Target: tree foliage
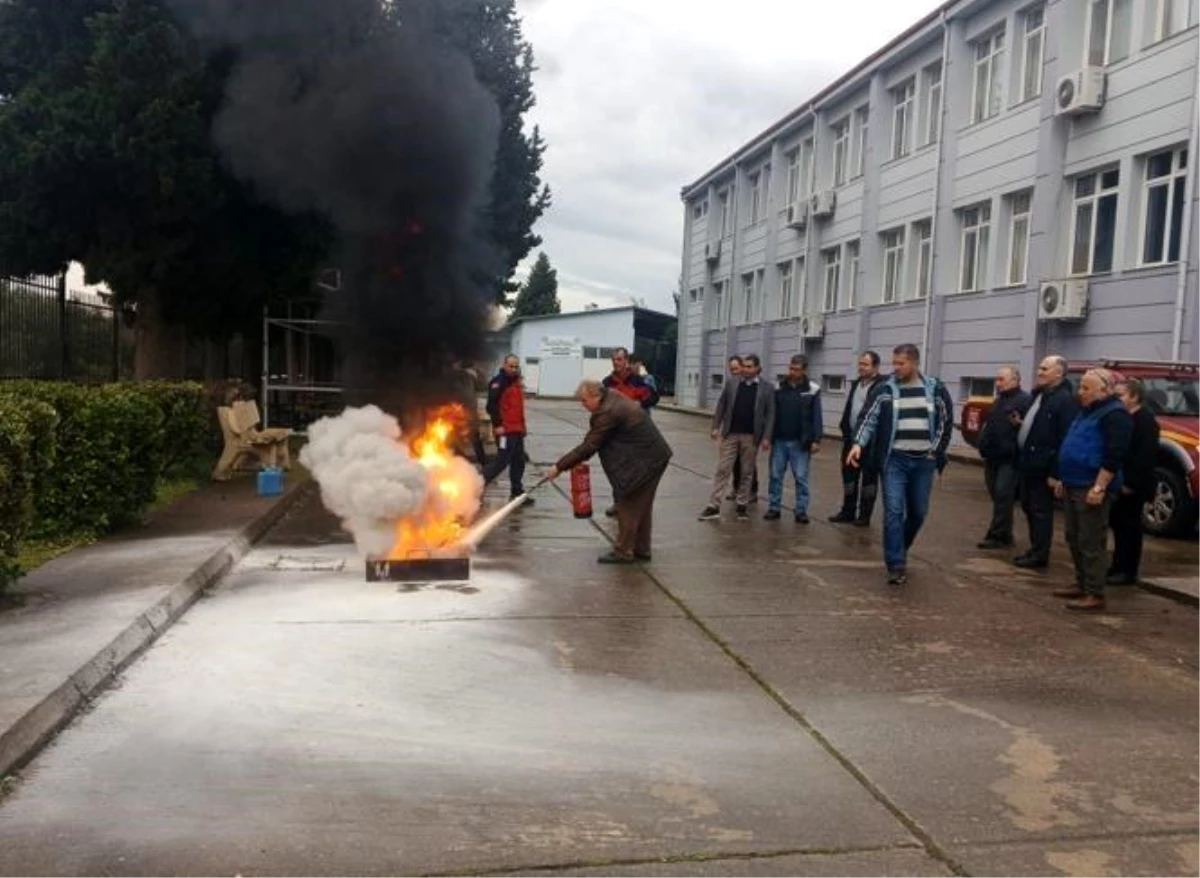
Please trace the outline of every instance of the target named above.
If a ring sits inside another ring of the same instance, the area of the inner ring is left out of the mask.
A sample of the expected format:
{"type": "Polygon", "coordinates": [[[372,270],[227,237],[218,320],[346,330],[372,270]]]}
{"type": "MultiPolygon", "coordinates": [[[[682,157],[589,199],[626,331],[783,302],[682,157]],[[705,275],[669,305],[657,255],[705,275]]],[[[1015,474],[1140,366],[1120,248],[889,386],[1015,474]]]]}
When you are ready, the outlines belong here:
{"type": "Polygon", "coordinates": [[[540,252],[527,280],[520,288],[512,312],[512,318],[556,314],[560,313],[561,307],[558,297],[557,271],[553,269],[545,252],[540,252]]]}

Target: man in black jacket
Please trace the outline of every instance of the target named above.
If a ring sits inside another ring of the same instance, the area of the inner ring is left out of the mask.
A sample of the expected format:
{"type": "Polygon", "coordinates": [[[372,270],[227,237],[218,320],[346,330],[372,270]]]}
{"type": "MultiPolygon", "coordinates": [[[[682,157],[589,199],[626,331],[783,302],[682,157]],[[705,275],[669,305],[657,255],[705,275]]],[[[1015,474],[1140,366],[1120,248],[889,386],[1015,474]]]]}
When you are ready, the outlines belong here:
{"type": "Polygon", "coordinates": [[[1072,422],[1079,413],[1079,404],[1066,377],[1068,365],[1065,358],[1053,355],[1044,358],[1038,366],[1037,383],[1028,411],[1019,419],[1013,419],[1018,428],[1018,451],[1017,464],[1021,505],[1028,521],[1031,546],[1029,550],[1013,559],[1017,567],[1036,569],[1048,567],[1053,536],[1054,504],[1053,483],[1058,477],[1058,452],[1072,422]]]}
{"type": "Polygon", "coordinates": [[[1109,585],[1132,585],[1137,583],[1143,544],[1142,514],[1144,505],[1152,499],[1156,481],[1155,471],[1160,432],[1156,417],[1145,405],[1145,387],[1142,381],[1130,378],[1116,384],[1116,393],[1132,417],[1132,437],[1123,468],[1124,481],[1114,502],[1110,515],[1110,523],[1114,536],[1114,548],[1111,565],[1106,576],[1109,585]]]}
{"type": "Polygon", "coordinates": [[[985,463],[985,484],[993,505],[992,519],[984,538],[977,546],[981,549],[993,549],[1009,547],[1013,544],[1013,519],[1017,488],[1017,473],[1016,466],[1018,429],[1017,424],[1030,405],[1031,396],[1021,388],[1020,372],[1013,366],[1004,366],[998,370],[995,383],[996,396],[979,438],[978,450],[985,463]]]}
{"type": "Polygon", "coordinates": [[[879,370],[880,358],[877,352],[868,350],[859,355],[857,364],[858,378],[851,382],[839,425],[843,443],[840,457],[843,492],[842,508],[828,519],[833,523],[852,523],[864,527],[869,526],[877,494],[879,471],[869,460],[864,460],[861,467],[850,467],[845,462],[862,414],[867,408],[866,403],[871,393],[883,379],[879,370]]]}
{"type": "Polygon", "coordinates": [[[809,498],[809,469],[810,455],[818,451],[823,428],[819,385],[809,379],[807,372],[808,362],[805,356],[798,354],[791,357],[787,375],[775,392],[775,418],[770,457],[769,507],[764,517],[768,521],[780,520],[784,477],[788,469],[792,470],[795,483],[794,521],[799,524],[808,524],[810,520],[807,514],[809,498]]]}

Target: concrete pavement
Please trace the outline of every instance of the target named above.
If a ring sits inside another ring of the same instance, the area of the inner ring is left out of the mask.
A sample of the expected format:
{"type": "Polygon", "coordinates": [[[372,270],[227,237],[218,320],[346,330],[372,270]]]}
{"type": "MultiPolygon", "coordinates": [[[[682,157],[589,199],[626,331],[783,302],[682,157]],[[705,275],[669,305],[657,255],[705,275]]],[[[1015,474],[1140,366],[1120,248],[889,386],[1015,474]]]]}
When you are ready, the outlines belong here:
{"type": "MultiPolygon", "coordinates": [[[[696,419],[663,413],[657,417],[677,451],[657,504],[655,558],[648,566],[615,569],[594,564],[610,521],[576,522],[562,493],[550,488],[485,542],[470,583],[421,588],[366,583],[346,537],[314,501],[302,504],[46,750],[0,803],[0,874],[739,874],[1197,874],[1197,654],[1195,610],[1146,593],[1123,589],[1104,616],[1075,618],[1046,593],[1066,571],[1061,551],[1050,575],[1026,574],[973,549],[985,516],[976,470],[953,466],[939,485],[929,526],[916,546],[912,579],[901,593],[882,586],[877,533],[824,523],[840,492],[832,453],[815,466],[814,524],[697,522],[713,461],[713,447],[696,419]]],[[[548,462],[580,438],[587,415],[573,404],[537,405],[531,416],[531,455],[548,462]]],[[[602,509],[604,480],[596,474],[597,507],[602,509]]]]}

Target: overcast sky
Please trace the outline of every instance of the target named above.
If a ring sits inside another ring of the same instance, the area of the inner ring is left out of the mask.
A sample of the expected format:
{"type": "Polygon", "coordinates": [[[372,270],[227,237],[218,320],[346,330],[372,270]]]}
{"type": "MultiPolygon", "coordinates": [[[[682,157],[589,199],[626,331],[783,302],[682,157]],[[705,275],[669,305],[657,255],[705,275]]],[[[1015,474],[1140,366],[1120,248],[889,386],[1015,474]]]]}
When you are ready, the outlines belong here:
{"type": "Polygon", "coordinates": [[[563,311],[579,310],[592,301],[604,308],[642,298],[648,307],[670,312],[680,270],[683,212],[678,192],[720,160],[941,4],[935,0],[518,0],[526,37],[533,45],[539,70],[535,77],[537,104],[531,114],[548,143],[543,177],[552,188],[554,203],[536,228],[557,271],[563,311]]]}

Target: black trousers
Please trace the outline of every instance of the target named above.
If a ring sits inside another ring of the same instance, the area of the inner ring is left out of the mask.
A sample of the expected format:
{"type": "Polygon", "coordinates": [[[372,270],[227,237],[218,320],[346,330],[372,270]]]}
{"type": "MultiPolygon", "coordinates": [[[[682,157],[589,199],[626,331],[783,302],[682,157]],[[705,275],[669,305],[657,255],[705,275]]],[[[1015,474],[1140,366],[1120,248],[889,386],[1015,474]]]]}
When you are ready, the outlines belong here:
{"type": "Polygon", "coordinates": [[[878,493],[879,472],[865,461],[860,459],[860,466],[856,468],[847,466],[845,462],[847,455],[853,444],[851,441],[843,440],[841,456],[841,474],[843,490],[843,504],[839,514],[844,518],[867,520],[871,518],[878,493]]]}
{"type": "Polygon", "coordinates": [[[1147,498],[1141,491],[1133,494],[1119,494],[1112,507],[1109,521],[1114,537],[1114,548],[1110,572],[1117,574],[1123,574],[1136,579],[1138,575],[1143,546],[1143,531],[1142,518],[1143,508],[1147,498]]]}
{"type": "Polygon", "coordinates": [[[502,445],[495,458],[485,466],[483,473],[485,483],[489,483],[507,468],[509,472],[510,486],[510,498],[524,493],[523,482],[526,461],[525,456],[524,434],[507,433],[498,438],[498,446],[502,445]]]}
{"type": "Polygon", "coordinates": [[[985,538],[1008,544],[1013,543],[1013,530],[1014,508],[1018,491],[1018,476],[1012,461],[990,462],[985,462],[985,484],[993,506],[992,517],[985,538]]]}
{"type": "Polygon", "coordinates": [[[1029,554],[1033,557],[1044,560],[1049,558],[1053,539],[1054,525],[1054,495],[1047,483],[1048,475],[1043,472],[1022,472],[1019,478],[1020,501],[1028,523],[1030,546],[1029,554]]]}

